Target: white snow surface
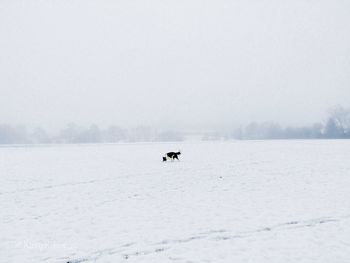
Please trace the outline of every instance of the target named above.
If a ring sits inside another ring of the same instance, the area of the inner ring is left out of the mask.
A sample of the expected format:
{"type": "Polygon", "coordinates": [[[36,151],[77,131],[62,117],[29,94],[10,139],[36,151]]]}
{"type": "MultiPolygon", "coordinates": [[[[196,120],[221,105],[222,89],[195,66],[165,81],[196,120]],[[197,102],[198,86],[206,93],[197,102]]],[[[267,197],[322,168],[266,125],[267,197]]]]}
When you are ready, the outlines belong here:
{"type": "Polygon", "coordinates": [[[0,147],[0,262],[30,263],[47,262],[53,263],[108,262],[234,262],[271,263],[291,262],[350,263],[350,140],[333,140],[279,141],[255,141],[154,143],[0,147]],[[177,151],[181,149],[180,161],[162,162],[162,156],[168,151],[177,151]]]}

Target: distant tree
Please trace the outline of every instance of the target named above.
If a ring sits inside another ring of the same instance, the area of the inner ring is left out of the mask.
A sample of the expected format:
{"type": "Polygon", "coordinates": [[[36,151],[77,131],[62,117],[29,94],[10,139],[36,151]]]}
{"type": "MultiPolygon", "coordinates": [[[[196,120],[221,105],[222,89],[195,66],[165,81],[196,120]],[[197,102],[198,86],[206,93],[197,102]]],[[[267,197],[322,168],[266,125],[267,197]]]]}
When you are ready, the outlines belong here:
{"type": "Polygon", "coordinates": [[[0,144],[21,144],[30,143],[30,141],[28,138],[27,129],[23,126],[19,126],[13,127],[9,125],[3,124],[4,125],[0,125],[0,144]]]}
{"type": "Polygon", "coordinates": [[[39,127],[38,127],[34,129],[30,136],[30,139],[32,143],[42,143],[44,144],[52,142],[49,136],[45,130],[39,127]]]}
{"type": "Polygon", "coordinates": [[[246,139],[262,139],[261,130],[260,132],[259,124],[255,122],[253,122],[246,126],[243,133],[244,133],[243,138],[246,139]]]}
{"type": "Polygon", "coordinates": [[[61,130],[59,135],[57,139],[55,139],[59,142],[66,143],[75,143],[79,142],[79,136],[81,132],[82,129],[74,123],[70,123],[62,130],[61,130]]]}
{"type": "Polygon", "coordinates": [[[274,122],[266,122],[261,124],[261,129],[262,137],[265,139],[281,139],[284,137],[283,132],[283,130],[279,124],[274,122]]]}
{"type": "Polygon", "coordinates": [[[342,128],[338,126],[336,120],[334,120],[331,116],[327,121],[326,125],[325,126],[325,131],[324,133],[326,138],[343,138],[344,136],[344,132],[342,128]]]}
{"type": "Polygon", "coordinates": [[[239,140],[244,139],[244,134],[242,126],[240,126],[240,127],[233,131],[232,135],[231,133],[229,137],[231,137],[239,140]]]}
{"type": "Polygon", "coordinates": [[[15,143],[15,139],[16,139],[14,135],[14,131],[12,127],[8,125],[2,124],[4,125],[0,125],[0,144],[8,144],[15,143]]]}
{"type": "Polygon", "coordinates": [[[314,123],[311,129],[311,138],[322,138],[322,132],[324,128],[324,125],[321,123],[314,123]]]}
{"type": "Polygon", "coordinates": [[[327,124],[332,125],[327,128],[332,128],[334,133],[332,134],[339,137],[337,138],[343,138],[350,137],[350,109],[345,109],[345,108],[341,106],[337,106],[329,110],[329,118],[327,122],[327,124]],[[333,125],[336,127],[331,127],[333,125]]]}
{"type": "Polygon", "coordinates": [[[96,124],[92,124],[88,129],[81,132],[76,139],[76,142],[83,143],[98,143],[102,141],[102,139],[101,132],[99,128],[96,124]]]}

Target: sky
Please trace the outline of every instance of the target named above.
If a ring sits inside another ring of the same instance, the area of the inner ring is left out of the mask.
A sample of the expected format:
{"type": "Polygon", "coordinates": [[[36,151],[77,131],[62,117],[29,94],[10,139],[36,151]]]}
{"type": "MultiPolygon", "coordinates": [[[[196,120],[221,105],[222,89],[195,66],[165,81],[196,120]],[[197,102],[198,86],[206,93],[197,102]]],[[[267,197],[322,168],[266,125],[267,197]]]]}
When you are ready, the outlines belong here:
{"type": "Polygon", "coordinates": [[[327,109],[336,105],[350,106],[350,1],[332,0],[327,1],[305,0],[286,1],[280,0],[205,1],[193,0],[148,0],[94,0],[0,0],[0,123],[42,126],[51,129],[61,128],[71,121],[85,126],[93,123],[103,126],[111,125],[130,126],[144,125],[162,128],[191,129],[207,129],[228,128],[254,121],[265,121],[274,120],[286,125],[302,125],[325,119],[327,109]]]}

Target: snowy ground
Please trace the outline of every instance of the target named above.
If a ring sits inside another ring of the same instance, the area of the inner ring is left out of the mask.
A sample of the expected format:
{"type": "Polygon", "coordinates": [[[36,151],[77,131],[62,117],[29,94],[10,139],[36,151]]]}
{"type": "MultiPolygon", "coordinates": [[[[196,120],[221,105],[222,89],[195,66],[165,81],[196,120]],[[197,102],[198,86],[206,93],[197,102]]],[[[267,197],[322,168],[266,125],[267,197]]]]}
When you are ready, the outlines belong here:
{"type": "Polygon", "coordinates": [[[159,143],[149,144],[44,146],[36,147],[0,147],[0,262],[18,262],[22,263],[55,262],[218,262],[283,263],[287,262],[348,263],[350,259],[350,140],[315,141],[249,141],[166,144],[159,143]],[[179,149],[183,152],[179,162],[161,162],[162,153],[179,149]]]}

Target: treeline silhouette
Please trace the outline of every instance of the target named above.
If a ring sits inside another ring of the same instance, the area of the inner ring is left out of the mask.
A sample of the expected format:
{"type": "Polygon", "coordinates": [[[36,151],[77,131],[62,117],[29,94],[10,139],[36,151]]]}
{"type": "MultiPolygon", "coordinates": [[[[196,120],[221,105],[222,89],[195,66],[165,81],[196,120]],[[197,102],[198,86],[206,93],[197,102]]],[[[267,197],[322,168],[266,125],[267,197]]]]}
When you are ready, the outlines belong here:
{"type": "Polygon", "coordinates": [[[70,143],[105,143],[128,142],[141,142],[164,141],[181,141],[185,139],[182,133],[175,131],[159,131],[150,127],[141,126],[129,129],[125,129],[118,126],[111,126],[106,129],[101,129],[96,125],[91,125],[90,127],[86,128],[81,127],[73,123],[70,123],[56,135],[52,135],[42,128],[37,128],[30,130],[23,126],[13,126],[4,124],[0,125],[0,144],[44,144],[55,143],[59,144],[70,143]]]}
{"type": "MultiPolygon", "coordinates": [[[[101,129],[96,125],[92,125],[86,129],[71,122],[63,129],[54,135],[48,133],[42,128],[36,128],[32,130],[28,130],[23,126],[13,126],[4,124],[0,125],[0,144],[20,144],[79,143],[106,143],[129,142],[151,142],[182,141],[186,138],[186,133],[168,130],[166,131],[160,131],[151,127],[143,126],[127,129],[116,126],[111,126],[105,129],[101,129]]],[[[297,127],[283,127],[279,124],[275,122],[251,123],[245,127],[241,127],[230,132],[223,132],[219,131],[212,133],[197,133],[197,135],[203,135],[202,140],[212,140],[233,139],[248,140],[271,139],[350,139],[350,108],[345,108],[338,106],[328,111],[328,116],[324,123],[315,123],[309,126],[297,127]]]]}
{"type": "Polygon", "coordinates": [[[221,132],[219,131],[207,133],[201,138],[204,140],[227,140],[231,139],[246,140],[258,140],[281,139],[350,139],[350,108],[346,109],[341,106],[338,106],[328,111],[328,116],[325,122],[318,122],[308,126],[296,127],[282,127],[279,123],[271,121],[258,123],[257,122],[253,122],[245,126],[242,126],[234,130],[227,132],[221,132]]]}
{"type": "Polygon", "coordinates": [[[299,127],[283,127],[279,124],[275,122],[268,122],[258,123],[254,122],[244,127],[240,127],[228,136],[237,139],[350,139],[350,109],[343,108],[341,105],[328,111],[328,119],[323,123],[315,123],[309,126],[299,127]]]}

